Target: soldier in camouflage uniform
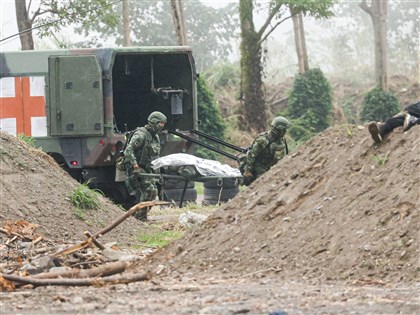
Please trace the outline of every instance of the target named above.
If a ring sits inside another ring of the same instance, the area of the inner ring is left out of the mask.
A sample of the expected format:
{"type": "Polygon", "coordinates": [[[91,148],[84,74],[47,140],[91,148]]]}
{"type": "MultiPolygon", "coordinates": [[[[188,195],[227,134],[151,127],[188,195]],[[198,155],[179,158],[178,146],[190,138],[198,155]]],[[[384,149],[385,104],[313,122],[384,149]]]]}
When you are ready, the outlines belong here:
{"type": "MultiPolygon", "coordinates": [[[[128,191],[131,195],[136,197],[136,202],[149,201],[156,199],[158,191],[154,179],[139,175],[142,173],[152,173],[151,161],[159,157],[160,151],[160,143],[158,133],[162,131],[167,121],[166,116],[160,112],[155,111],[150,114],[148,118],[148,123],[143,127],[137,128],[126,147],[124,151],[124,158],[125,172],[127,178],[125,182],[128,191]]],[[[148,209],[143,209],[135,216],[140,220],[147,221],[147,213],[148,209]]]]}
{"type": "Polygon", "coordinates": [[[247,152],[246,156],[241,159],[239,163],[239,168],[244,178],[244,184],[248,186],[257,178],[268,170],[287,154],[287,147],[284,138],[287,128],[289,128],[291,124],[287,119],[281,116],[277,116],[271,123],[271,130],[260,134],[256,138],[247,152]]]}

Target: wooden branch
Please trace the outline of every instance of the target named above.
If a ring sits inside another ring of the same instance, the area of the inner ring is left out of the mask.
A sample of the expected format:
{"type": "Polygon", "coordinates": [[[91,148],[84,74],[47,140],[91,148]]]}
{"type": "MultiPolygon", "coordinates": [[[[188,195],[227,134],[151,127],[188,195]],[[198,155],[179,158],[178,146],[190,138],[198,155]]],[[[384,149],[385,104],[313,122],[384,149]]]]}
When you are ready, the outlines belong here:
{"type": "Polygon", "coordinates": [[[267,28],[270,24],[275,15],[277,14],[282,5],[282,3],[277,3],[275,7],[271,10],[267,19],[263,26],[262,26],[258,32],[258,36],[260,39],[263,35],[263,34],[267,28]]]}
{"type": "Polygon", "coordinates": [[[282,23],[288,19],[292,18],[292,15],[290,15],[277,22],[264,36],[261,36],[261,40],[260,38],[259,42],[261,45],[275,29],[282,23]]]}
{"type": "Polygon", "coordinates": [[[169,204],[169,202],[163,201],[149,201],[145,202],[142,202],[136,205],[131,208],[122,216],[110,225],[102,230],[93,235],[92,238],[96,238],[104,235],[113,229],[120,224],[129,217],[139,210],[147,207],[151,207],[157,205],[162,205],[169,204]]]}
{"type": "MultiPolygon", "coordinates": [[[[95,239],[92,239],[94,245],[99,248],[99,249],[104,250],[105,248],[100,242],[95,239]]],[[[89,238],[91,238],[93,236],[89,231],[85,231],[84,234],[86,236],[89,238]]]]}
{"type": "Polygon", "coordinates": [[[359,7],[364,11],[370,15],[372,15],[372,11],[370,7],[367,5],[366,0],[362,0],[362,1],[363,2],[359,3],[359,7]]]}
{"type": "Polygon", "coordinates": [[[19,233],[14,232],[10,232],[5,229],[1,228],[0,227],[0,232],[4,233],[5,234],[9,237],[12,235],[16,236],[22,239],[26,239],[26,237],[23,237],[25,236],[19,234],[19,233]]]}
{"type": "Polygon", "coordinates": [[[138,273],[129,275],[121,276],[112,276],[99,278],[73,279],[38,279],[31,277],[23,277],[12,275],[0,274],[3,278],[9,281],[16,282],[26,285],[27,284],[33,285],[34,287],[43,286],[92,286],[90,285],[101,286],[107,284],[125,284],[133,282],[151,280],[151,275],[150,271],[145,273],[138,273]]]}
{"type": "Polygon", "coordinates": [[[43,236],[39,236],[39,237],[32,241],[32,246],[33,246],[42,241],[43,240],[43,236]]]}
{"type": "Polygon", "coordinates": [[[18,237],[17,236],[13,236],[13,238],[9,238],[6,242],[5,244],[6,246],[15,241],[18,237]]]}
{"type": "Polygon", "coordinates": [[[67,255],[74,252],[85,248],[90,246],[92,242],[92,239],[90,238],[86,240],[79,244],[73,245],[65,249],[59,251],[55,253],[50,256],[51,258],[56,257],[60,255],[67,255]]]}
{"type": "Polygon", "coordinates": [[[128,262],[123,262],[117,261],[119,262],[114,262],[102,265],[101,266],[89,269],[81,269],[75,268],[71,270],[60,272],[47,272],[34,275],[30,278],[37,279],[43,279],[66,278],[90,278],[110,276],[115,274],[124,272],[128,265],[128,262]]]}
{"type": "Polygon", "coordinates": [[[149,201],[145,202],[142,202],[134,206],[128,210],[125,214],[105,228],[91,236],[91,237],[84,241],[79,244],[71,246],[68,248],[57,252],[51,255],[51,257],[56,257],[60,255],[66,255],[87,247],[91,245],[94,239],[104,235],[116,227],[129,217],[139,210],[146,207],[151,207],[157,205],[162,205],[169,204],[169,202],[163,201],[149,201]]]}

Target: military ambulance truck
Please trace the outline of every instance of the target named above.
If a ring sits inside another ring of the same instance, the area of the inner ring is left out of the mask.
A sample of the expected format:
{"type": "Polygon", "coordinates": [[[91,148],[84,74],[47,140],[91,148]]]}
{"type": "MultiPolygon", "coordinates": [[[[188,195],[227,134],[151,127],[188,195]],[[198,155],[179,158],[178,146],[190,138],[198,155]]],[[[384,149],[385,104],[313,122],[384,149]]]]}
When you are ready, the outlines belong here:
{"type": "MultiPolygon", "coordinates": [[[[115,181],[115,163],[119,152],[124,147],[127,132],[147,123],[147,116],[154,111],[160,111],[168,117],[167,129],[185,131],[197,129],[198,120],[197,109],[196,72],[191,50],[187,47],[131,47],[45,51],[0,52],[0,100],[1,104],[0,117],[0,129],[15,135],[22,133],[35,139],[37,145],[50,155],[67,171],[79,181],[89,181],[91,185],[102,190],[117,202],[122,202],[128,198],[123,181],[115,181]]],[[[191,143],[170,133],[163,133],[161,137],[162,155],[180,152],[189,152],[191,143]]]]}

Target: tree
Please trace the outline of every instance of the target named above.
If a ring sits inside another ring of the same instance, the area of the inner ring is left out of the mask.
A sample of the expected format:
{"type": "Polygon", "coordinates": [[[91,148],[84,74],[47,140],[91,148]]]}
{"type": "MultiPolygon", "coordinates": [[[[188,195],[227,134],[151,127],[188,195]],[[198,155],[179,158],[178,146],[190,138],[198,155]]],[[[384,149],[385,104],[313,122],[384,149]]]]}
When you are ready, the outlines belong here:
{"type": "Polygon", "coordinates": [[[387,12],[388,0],[372,0],[370,6],[367,5],[366,0],[363,0],[360,4],[361,9],[370,15],[372,21],[374,33],[375,61],[375,69],[376,81],[378,86],[381,90],[386,91],[388,90],[388,63],[387,36],[387,12]]]}
{"type": "Polygon", "coordinates": [[[185,21],[183,13],[182,1],[180,0],[171,0],[172,15],[175,28],[175,32],[177,36],[177,41],[178,45],[184,46],[187,45],[187,42],[185,26],[185,21]]]}
{"type": "MultiPolygon", "coordinates": [[[[245,120],[241,126],[245,129],[254,129],[257,131],[261,131],[265,129],[267,120],[265,105],[262,88],[262,72],[263,68],[261,63],[262,49],[262,44],[277,27],[286,20],[291,18],[290,9],[295,13],[300,12],[317,17],[327,17],[332,15],[330,9],[334,1],[330,0],[307,1],[303,0],[290,0],[286,1],[274,0],[270,1],[269,6],[265,8],[268,16],[259,30],[255,29],[253,17],[254,7],[254,1],[246,0],[239,0],[239,12],[241,28],[241,43],[240,47],[241,55],[241,97],[244,116],[245,120]]],[[[255,2],[256,6],[260,4],[255,2]]]]}
{"type": "Polygon", "coordinates": [[[126,48],[127,47],[131,46],[131,37],[130,35],[131,31],[129,17],[129,13],[130,9],[129,8],[129,4],[128,0],[123,0],[123,44],[126,48]]]}
{"type": "Polygon", "coordinates": [[[32,0],[27,5],[26,0],[15,0],[16,18],[21,42],[22,50],[34,50],[34,44],[32,30],[34,28],[38,28],[40,37],[52,35],[63,27],[75,23],[80,23],[84,25],[91,23],[92,21],[99,20],[108,25],[113,25],[116,21],[116,14],[111,10],[112,6],[107,0],[93,0],[89,1],[79,0],[40,0],[39,5],[36,9],[31,10],[32,0]]]}
{"type": "MultiPolygon", "coordinates": [[[[197,70],[200,72],[221,60],[227,60],[233,50],[232,44],[238,33],[237,24],[237,7],[233,2],[220,9],[215,9],[204,5],[199,1],[187,1],[182,3],[185,20],[185,29],[188,45],[192,48],[197,65],[197,70]]],[[[130,23],[133,27],[131,31],[132,39],[132,45],[141,46],[154,46],[177,45],[177,39],[173,24],[171,5],[170,1],[144,0],[140,1],[130,1],[130,23]]],[[[98,21],[94,21],[93,23],[76,28],[76,32],[81,34],[87,39],[76,44],[77,47],[100,47],[113,41],[114,45],[120,46],[123,42],[121,20],[116,27],[109,27],[98,21]]],[[[115,0],[113,10],[117,12],[121,10],[121,4],[115,0]]]]}
{"type": "Polygon", "coordinates": [[[301,12],[297,13],[293,13],[293,8],[291,11],[292,19],[294,27],[294,33],[296,50],[298,59],[298,63],[299,73],[303,74],[305,71],[309,70],[308,53],[307,54],[305,35],[304,31],[303,16],[301,12]]]}

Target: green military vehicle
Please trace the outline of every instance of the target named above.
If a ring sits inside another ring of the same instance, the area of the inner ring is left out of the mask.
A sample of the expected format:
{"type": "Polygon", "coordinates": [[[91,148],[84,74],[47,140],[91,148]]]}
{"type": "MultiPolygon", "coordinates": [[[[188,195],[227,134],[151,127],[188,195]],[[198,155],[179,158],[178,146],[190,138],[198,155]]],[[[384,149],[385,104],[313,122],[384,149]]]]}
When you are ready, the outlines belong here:
{"type": "MultiPolygon", "coordinates": [[[[187,47],[131,47],[44,51],[0,52],[0,78],[15,85],[15,96],[12,90],[8,98],[2,98],[2,122],[15,122],[15,133],[26,129],[18,124],[34,124],[40,117],[18,118],[34,110],[34,106],[41,106],[45,116],[45,132],[25,133],[35,138],[36,144],[49,154],[75,178],[81,181],[89,181],[91,185],[102,190],[109,196],[118,202],[122,202],[128,198],[123,182],[115,180],[116,171],[115,164],[118,154],[124,146],[127,132],[147,123],[147,117],[153,111],[160,111],[168,117],[167,130],[185,131],[197,129],[198,122],[197,107],[196,72],[191,49],[187,47]],[[42,105],[31,104],[31,97],[23,97],[22,102],[16,98],[21,94],[28,94],[22,82],[22,91],[17,91],[19,84],[27,78],[43,78],[45,85],[45,97],[42,105]]],[[[190,151],[192,143],[171,133],[165,132],[161,134],[162,155],[190,151]]]]}

